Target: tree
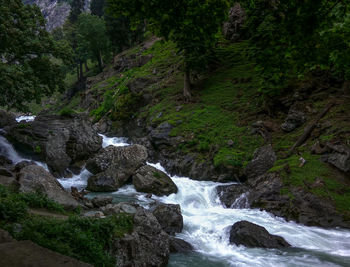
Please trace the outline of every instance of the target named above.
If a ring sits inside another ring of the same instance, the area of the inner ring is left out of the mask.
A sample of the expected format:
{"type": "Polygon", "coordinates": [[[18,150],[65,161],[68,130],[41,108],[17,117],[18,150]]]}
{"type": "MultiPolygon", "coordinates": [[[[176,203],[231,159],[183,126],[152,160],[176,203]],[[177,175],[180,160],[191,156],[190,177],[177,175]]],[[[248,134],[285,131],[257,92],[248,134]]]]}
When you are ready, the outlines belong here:
{"type": "Polygon", "coordinates": [[[105,23],[103,19],[93,15],[87,14],[81,14],[78,19],[78,26],[77,30],[78,34],[78,48],[84,51],[88,51],[91,55],[97,62],[100,70],[101,72],[103,68],[103,54],[108,53],[109,45],[109,40],[107,36],[105,23]]]}
{"type": "Polygon", "coordinates": [[[261,76],[263,77],[262,92],[270,96],[281,93],[281,88],[285,87],[287,81],[291,78],[301,78],[306,73],[316,68],[326,70],[340,74],[343,78],[348,79],[345,74],[350,72],[346,70],[350,65],[345,64],[349,49],[349,31],[346,27],[350,9],[350,2],[339,0],[281,0],[277,1],[255,0],[243,0],[242,2],[247,12],[248,20],[247,26],[250,32],[251,38],[251,45],[255,50],[254,55],[257,61],[261,76]]]}
{"type": "Polygon", "coordinates": [[[92,15],[95,15],[101,17],[104,15],[105,0],[92,0],[90,4],[90,10],[92,15]]]}
{"type": "Polygon", "coordinates": [[[8,109],[15,108],[18,110],[25,111],[27,107],[23,104],[34,100],[39,101],[42,96],[49,96],[57,89],[64,90],[64,83],[63,81],[65,74],[62,68],[61,61],[67,62],[70,56],[70,50],[65,42],[56,43],[46,30],[44,19],[38,7],[30,5],[23,5],[22,0],[0,0],[0,95],[0,106],[5,107],[8,109]]]}
{"type": "Polygon", "coordinates": [[[85,0],[72,0],[71,5],[71,10],[68,18],[71,23],[73,23],[77,22],[79,15],[83,12],[84,8],[85,0]]]}
{"type": "Polygon", "coordinates": [[[135,24],[146,19],[149,27],[153,30],[156,35],[175,42],[179,50],[183,52],[184,58],[184,87],[183,94],[186,99],[191,99],[190,82],[190,72],[201,68],[206,65],[207,57],[207,52],[211,50],[216,42],[216,35],[227,15],[228,11],[228,1],[224,0],[180,0],[176,1],[170,0],[108,0],[109,7],[108,9],[111,14],[118,17],[124,15],[130,18],[135,24]]]}

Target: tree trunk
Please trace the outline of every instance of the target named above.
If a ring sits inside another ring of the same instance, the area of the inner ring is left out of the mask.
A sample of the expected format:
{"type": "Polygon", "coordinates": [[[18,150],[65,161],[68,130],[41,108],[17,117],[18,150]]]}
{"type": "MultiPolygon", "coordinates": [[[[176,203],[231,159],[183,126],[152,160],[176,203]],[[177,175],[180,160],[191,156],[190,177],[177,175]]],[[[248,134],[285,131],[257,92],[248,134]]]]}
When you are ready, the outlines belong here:
{"type": "Polygon", "coordinates": [[[79,68],[78,64],[77,66],[76,64],[77,76],[77,80],[80,81],[79,68]]]}
{"type": "Polygon", "coordinates": [[[346,95],[350,95],[350,81],[345,81],[343,84],[342,90],[343,88],[343,93],[346,95]]]}
{"type": "Polygon", "coordinates": [[[190,71],[189,70],[185,70],[184,79],[184,85],[183,94],[185,98],[185,100],[190,101],[192,97],[191,92],[190,74],[190,71]]]}
{"type": "Polygon", "coordinates": [[[83,77],[83,63],[81,62],[79,62],[79,66],[80,74],[79,81],[82,81],[83,77]]]}
{"type": "Polygon", "coordinates": [[[85,67],[85,71],[88,72],[89,70],[87,62],[87,60],[85,60],[84,63],[85,67]]]}

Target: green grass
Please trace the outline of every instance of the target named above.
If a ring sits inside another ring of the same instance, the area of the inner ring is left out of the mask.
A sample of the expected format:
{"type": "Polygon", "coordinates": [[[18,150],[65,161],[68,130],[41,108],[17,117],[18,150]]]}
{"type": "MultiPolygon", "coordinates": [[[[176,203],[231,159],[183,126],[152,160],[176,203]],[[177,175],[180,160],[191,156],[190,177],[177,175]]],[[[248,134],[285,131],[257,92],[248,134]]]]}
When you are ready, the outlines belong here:
{"type": "Polygon", "coordinates": [[[318,155],[312,155],[308,153],[303,153],[301,156],[293,155],[289,158],[277,161],[272,169],[270,169],[270,172],[280,172],[285,187],[282,189],[281,194],[286,194],[291,195],[291,194],[288,188],[291,186],[300,187],[318,196],[333,202],[338,211],[350,217],[350,190],[348,186],[338,179],[335,171],[328,165],[320,161],[318,155]],[[324,186],[312,188],[312,184],[317,180],[315,179],[320,179],[324,182],[324,186]],[[306,160],[306,164],[300,168],[300,157],[302,157],[306,160]],[[290,173],[287,173],[284,169],[284,167],[287,163],[290,169],[290,173]]]}
{"type": "Polygon", "coordinates": [[[119,238],[132,231],[133,227],[132,216],[125,214],[120,214],[102,219],[97,219],[81,217],[71,213],[69,219],[58,219],[40,216],[30,215],[27,208],[39,208],[49,210],[58,213],[69,214],[60,205],[47,198],[45,195],[37,193],[18,193],[0,185],[0,227],[10,232],[17,240],[30,240],[42,246],[65,255],[93,264],[95,266],[115,266],[115,259],[108,252],[111,247],[113,240],[119,238]],[[21,231],[15,231],[16,225],[21,224],[21,231]]]}

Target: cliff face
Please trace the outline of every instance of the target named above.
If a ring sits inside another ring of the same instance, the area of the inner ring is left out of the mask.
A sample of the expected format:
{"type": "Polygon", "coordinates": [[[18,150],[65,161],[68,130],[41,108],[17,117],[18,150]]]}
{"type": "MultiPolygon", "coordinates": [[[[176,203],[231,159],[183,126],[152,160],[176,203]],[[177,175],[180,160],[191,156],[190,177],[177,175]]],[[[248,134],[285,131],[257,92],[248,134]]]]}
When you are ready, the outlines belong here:
{"type": "MultiPolygon", "coordinates": [[[[24,0],[22,1],[26,4],[34,4],[38,5],[42,12],[46,20],[46,24],[47,30],[51,31],[54,29],[63,25],[70,12],[70,6],[67,0],[24,0]]],[[[88,10],[90,5],[90,0],[86,0],[85,6],[85,10],[88,10]]]]}

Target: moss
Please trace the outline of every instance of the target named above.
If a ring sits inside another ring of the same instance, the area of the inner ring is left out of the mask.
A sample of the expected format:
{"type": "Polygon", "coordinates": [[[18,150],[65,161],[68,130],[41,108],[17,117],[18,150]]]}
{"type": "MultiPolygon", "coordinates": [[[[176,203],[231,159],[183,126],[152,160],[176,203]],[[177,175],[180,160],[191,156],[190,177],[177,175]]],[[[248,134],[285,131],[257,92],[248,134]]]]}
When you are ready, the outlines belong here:
{"type": "Polygon", "coordinates": [[[68,107],[66,107],[62,108],[59,112],[59,115],[65,117],[71,117],[75,114],[76,114],[78,113],[74,110],[68,107]]]}
{"type": "Polygon", "coordinates": [[[279,160],[276,162],[274,167],[269,170],[271,172],[280,172],[285,187],[282,189],[281,194],[291,194],[288,187],[300,187],[307,191],[312,193],[327,200],[332,201],[339,212],[350,215],[350,190],[347,185],[337,178],[337,175],[331,167],[320,161],[318,155],[312,155],[308,153],[303,153],[301,156],[293,155],[287,159],[279,160]],[[316,180],[322,180],[325,184],[318,187],[312,188],[316,180]],[[299,158],[302,157],[306,160],[306,164],[301,167],[299,158]],[[290,170],[286,173],[285,167],[287,164],[290,170]]]}
{"type": "Polygon", "coordinates": [[[162,178],[161,177],[160,173],[158,172],[153,172],[153,176],[158,179],[162,178]]]}
{"type": "Polygon", "coordinates": [[[34,150],[35,153],[40,154],[41,154],[42,150],[40,146],[38,145],[37,145],[34,150]]]}
{"type": "Polygon", "coordinates": [[[115,260],[109,253],[113,240],[123,237],[126,233],[130,233],[133,228],[133,219],[131,215],[125,214],[121,214],[101,219],[96,219],[76,216],[72,214],[68,219],[58,219],[40,216],[30,215],[27,211],[29,207],[42,208],[66,214],[61,205],[58,204],[49,199],[45,195],[38,193],[17,193],[5,187],[0,186],[0,227],[5,229],[11,233],[16,239],[23,240],[30,240],[42,246],[62,254],[73,257],[92,264],[95,266],[115,266],[115,260]],[[21,224],[22,230],[19,232],[15,230],[15,225],[21,224]]]}

